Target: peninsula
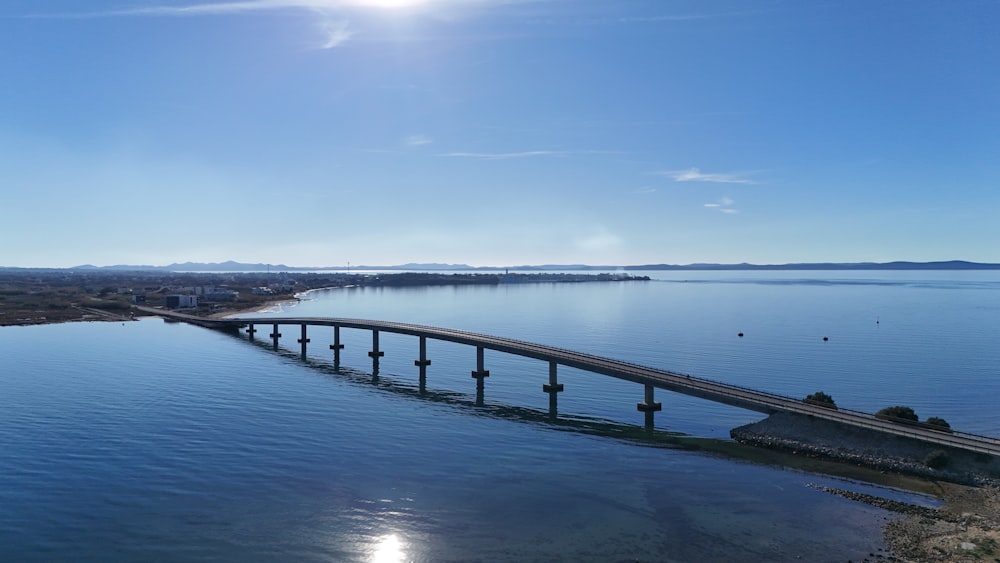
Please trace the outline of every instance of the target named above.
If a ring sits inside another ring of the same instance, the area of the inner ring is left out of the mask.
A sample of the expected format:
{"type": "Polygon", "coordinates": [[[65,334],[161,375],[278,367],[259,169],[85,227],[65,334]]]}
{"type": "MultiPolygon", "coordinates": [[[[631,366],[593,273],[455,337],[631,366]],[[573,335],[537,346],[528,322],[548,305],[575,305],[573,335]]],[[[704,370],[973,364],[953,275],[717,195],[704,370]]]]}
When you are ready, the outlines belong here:
{"type": "Polygon", "coordinates": [[[0,326],[41,324],[76,321],[127,320],[138,314],[133,305],[164,306],[198,315],[224,315],[260,308],[271,302],[294,300],[299,295],[313,289],[343,287],[386,287],[452,285],[485,285],[539,283],[567,283],[648,281],[649,277],[620,273],[570,273],[548,272],[522,273],[433,273],[407,272],[385,273],[297,272],[183,272],[159,270],[77,269],[34,269],[0,268],[0,326]]]}

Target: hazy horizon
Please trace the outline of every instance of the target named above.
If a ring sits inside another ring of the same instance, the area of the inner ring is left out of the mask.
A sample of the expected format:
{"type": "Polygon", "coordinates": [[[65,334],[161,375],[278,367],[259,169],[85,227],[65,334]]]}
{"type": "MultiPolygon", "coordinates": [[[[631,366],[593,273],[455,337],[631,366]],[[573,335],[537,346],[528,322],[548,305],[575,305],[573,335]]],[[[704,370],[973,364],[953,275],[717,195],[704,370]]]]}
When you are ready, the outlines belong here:
{"type": "Polygon", "coordinates": [[[921,269],[944,270],[979,270],[1000,268],[1000,263],[979,262],[955,259],[940,261],[930,261],[840,262],[753,263],[748,262],[726,263],[699,262],[682,264],[668,263],[624,264],[570,263],[475,265],[459,263],[411,262],[396,264],[383,264],[369,263],[334,265],[300,265],[283,263],[244,262],[229,260],[218,262],[198,262],[188,261],[165,264],[99,264],[84,263],[66,267],[38,267],[11,265],[0,265],[0,269],[32,269],[125,271],[129,269],[142,270],[164,270],[176,272],[184,270],[166,270],[172,267],[188,266],[194,268],[193,272],[211,272],[213,267],[236,267],[241,271],[258,271],[251,267],[286,268],[297,271],[320,270],[340,271],[347,270],[397,270],[402,272],[408,269],[435,271],[492,271],[508,269],[538,270],[579,269],[628,269],[636,271],[646,268],[650,270],[782,270],[818,270],[827,267],[833,270],[914,270],[921,269]]]}

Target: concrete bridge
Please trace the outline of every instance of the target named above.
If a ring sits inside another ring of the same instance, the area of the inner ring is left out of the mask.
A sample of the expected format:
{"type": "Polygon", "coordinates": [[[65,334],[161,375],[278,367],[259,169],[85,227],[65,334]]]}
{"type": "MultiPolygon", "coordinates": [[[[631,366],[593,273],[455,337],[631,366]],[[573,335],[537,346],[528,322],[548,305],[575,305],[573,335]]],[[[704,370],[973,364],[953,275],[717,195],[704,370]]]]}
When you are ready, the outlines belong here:
{"type": "Polygon", "coordinates": [[[427,368],[432,364],[426,353],[427,338],[476,347],[477,353],[476,369],[470,375],[476,380],[477,404],[482,404],[486,379],[491,374],[484,366],[484,349],[492,350],[536,359],[549,363],[549,381],[542,385],[542,391],[549,394],[550,413],[556,414],[558,394],[564,391],[564,385],[558,382],[558,366],[562,365],[633,382],[643,386],[643,401],[637,403],[638,411],[643,412],[646,426],[653,427],[654,413],[662,409],[662,404],[653,400],[656,388],[767,414],[782,412],[796,413],[960,449],[1000,456],[1000,439],[972,434],[937,430],[917,425],[883,420],[869,413],[810,404],[798,399],[585,353],[513,339],[453,329],[384,321],[341,318],[290,318],[256,317],[213,319],[142,307],[143,311],[174,320],[214,329],[237,331],[244,328],[250,340],[255,341],[259,326],[272,326],[267,336],[277,350],[281,336],[280,326],[299,326],[298,343],[304,358],[311,339],[307,337],[308,327],[332,327],[332,343],[328,346],[333,353],[334,367],[339,369],[341,349],[340,332],[341,328],[371,331],[373,348],[367,353],[372,361],[372,374],[378,376],[380,359],[384,354],[379,345],[379,333],[384,332],[414,336],[418,339],[418,358],[413,362],[419,371],[420,390],[425,391],[427,368]]]}

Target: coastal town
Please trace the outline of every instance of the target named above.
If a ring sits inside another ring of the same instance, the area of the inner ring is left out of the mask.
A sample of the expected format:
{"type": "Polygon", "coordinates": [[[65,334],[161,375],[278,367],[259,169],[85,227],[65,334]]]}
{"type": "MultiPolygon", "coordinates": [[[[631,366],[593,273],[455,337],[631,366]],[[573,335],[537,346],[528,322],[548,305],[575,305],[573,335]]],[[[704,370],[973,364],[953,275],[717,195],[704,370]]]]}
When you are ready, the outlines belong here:
{"type": "Polygon", "coordinates": [[[345,287],[391,287],[445,285],[489,285],[531,283],[567,283],[648,281],[649,277],[622,273],[571,273],[549,272],[527,273],[442,273],[396,272],[392,273],[346,272],[303,273],[297,272],[239,272],[233,273],[100,270],[96,269],[44,269],[0,268],[0,326],[43,324],[76,321],[127,320],[143,314],[133,309],[133,305],[181,310],[196,315],[226,315],[262,307],[271,302],[293,300],[300,294],[314,289],[345,287]]]}

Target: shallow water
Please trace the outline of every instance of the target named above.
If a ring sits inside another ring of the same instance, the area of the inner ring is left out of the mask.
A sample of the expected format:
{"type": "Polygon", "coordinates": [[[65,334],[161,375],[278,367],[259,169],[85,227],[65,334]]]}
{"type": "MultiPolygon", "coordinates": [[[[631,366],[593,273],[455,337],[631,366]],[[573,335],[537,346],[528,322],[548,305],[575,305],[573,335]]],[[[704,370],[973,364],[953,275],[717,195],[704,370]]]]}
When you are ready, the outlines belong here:
{"type": "MultiPolygon", "coordinates": [[[[824,389],[843,407],[870,412],[895,404],[911,405],[921,417],[940,416],[962,431],[1000,436],[1000,415],[991,402],[1000,390],[1000,272],[647,272],[655,281],[645,282],[406,288],[348,288],[311,292],[302,303],[284,306],[282,314],[301,316],[333,316],[391,320],[473,330],[583,351],[795,397],[824,389]]],[[[624,421],[636,421],[635,413],[620,407],[641,398],[637,386],[563,368],[560,377],[579,390],[560,395],[560,404],[584,401],[581,411],[624,421]],[[601,397],[592,401],[591,389],[601,397]]],[[[681,416],[663,418],[668,427],[697,435],[726,436],[730,427],[755,419],[758,415],[670,394],[664,405],[681,416]]],[[[546,378],[547,368],[543,363],[494,353],[487,361],[491,374],[486,394],[508,393],[498,374],[514,373],[546,378]]],[[[429,372],[463,372],[474,367],[474,350],[430,341],[429,355],[437,366],[429,372]]],[[[416,353],[412,337],[396,337],[394,344],[381,346],[387,352],[381,368],[409,376],[416,353]]],[[[343,331],[349,365],[370,369],[370,335],[359,331],[343,331]]],[[[521,393],[522,399],[542,407],[544,396],[521,393]]]]}

